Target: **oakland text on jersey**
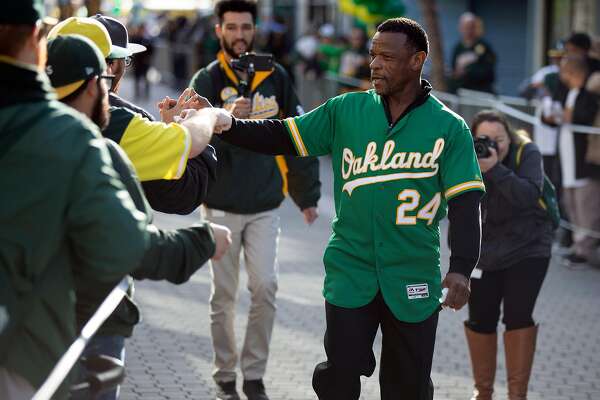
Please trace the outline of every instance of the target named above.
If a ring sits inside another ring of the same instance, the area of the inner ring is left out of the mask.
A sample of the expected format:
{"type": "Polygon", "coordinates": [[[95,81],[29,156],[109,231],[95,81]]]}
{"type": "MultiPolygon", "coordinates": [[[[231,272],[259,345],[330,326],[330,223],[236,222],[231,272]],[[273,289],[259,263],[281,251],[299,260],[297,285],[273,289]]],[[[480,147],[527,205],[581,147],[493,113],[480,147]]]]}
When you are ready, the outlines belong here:
{"type": "Polygon", "coordinates": [[[343,148],[342,166],[341,170],[343,179],[347,181],[341,189],[351,195],[353,190],[360,186],[403,179],[422,179],[434,176],[439,172],[439,165],[436,160],[441,156],[445,144],[444,139],[439,138],[435,143],[431,152],[424,153],[416,152],[394,152],[396,144],[394,140],[389,140],[385,143],[381,156],[377,155],[377,142],[370,142],[367,146],[364,157],[356,157],[350,148],[343,148]],[[402,169],[428,169],[428,171],[390,173],[353,179],[354,176],[365,174],[370,172],[402,169]]]}

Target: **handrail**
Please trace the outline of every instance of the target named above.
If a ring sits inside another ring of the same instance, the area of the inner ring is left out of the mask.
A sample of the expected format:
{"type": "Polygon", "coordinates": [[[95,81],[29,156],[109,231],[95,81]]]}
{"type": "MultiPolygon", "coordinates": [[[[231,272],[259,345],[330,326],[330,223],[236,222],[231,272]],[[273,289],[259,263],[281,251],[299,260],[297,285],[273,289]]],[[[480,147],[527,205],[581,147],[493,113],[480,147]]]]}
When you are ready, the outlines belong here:
{"type": "MultiPolygon", "coordinates": [[[[483,92],[465,89],[459,89],[457,94],[452,94],[435,90],[431,92],[441,100],[456,106],[461,105],[476,107],[477,106],[482,106],[494,108],[503,113],[519,120],[535,126],[543,124],[538,116],[532,115],[511,106],[524,106],[537,107],[539,102],[532,100],[521,99],[516,97],[498,95],[483,92]]],[[[325,78],[336,82],[354,86],[358,88],[364,81],[355,78],[338,75],[327,71],[325,78]]],[[[600,128],[592,126],[571,124],[562,124],[561,127],[566,127],[575,133],[600,135],[600,128]]]]}
{"type": "Polygon", "coordinates": [[[79,337],[75,340],[53,369],[46,380],[38,390],[31,400],[50,400],[60,385],[64,380],[81,355],[89,341],[105,321],[113,312],[126,294],[129,286],[129,282],[126,276],[110,293],[102,303],[94,314],[85,325],[82,330],[79,337]]]}

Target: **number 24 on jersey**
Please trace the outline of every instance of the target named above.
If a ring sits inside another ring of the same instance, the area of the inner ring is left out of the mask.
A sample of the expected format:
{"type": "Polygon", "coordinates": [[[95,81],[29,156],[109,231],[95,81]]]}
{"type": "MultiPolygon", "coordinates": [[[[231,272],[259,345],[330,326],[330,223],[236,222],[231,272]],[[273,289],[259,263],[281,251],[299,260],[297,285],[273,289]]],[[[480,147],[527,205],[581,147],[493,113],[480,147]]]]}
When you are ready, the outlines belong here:
{"type": "Polygon", "coordinates": [[[421,219],[427,221],[427,226],[432,224],[441,203],[441,195],[438,191],[432,199],[415,213],[415,210],[419,207],[421,195],[415,189],[405,189],[400,192],[397,199],[403,203],[397,207],[396,222],[397,225],[416,225],[417,219],[421,219]]]}

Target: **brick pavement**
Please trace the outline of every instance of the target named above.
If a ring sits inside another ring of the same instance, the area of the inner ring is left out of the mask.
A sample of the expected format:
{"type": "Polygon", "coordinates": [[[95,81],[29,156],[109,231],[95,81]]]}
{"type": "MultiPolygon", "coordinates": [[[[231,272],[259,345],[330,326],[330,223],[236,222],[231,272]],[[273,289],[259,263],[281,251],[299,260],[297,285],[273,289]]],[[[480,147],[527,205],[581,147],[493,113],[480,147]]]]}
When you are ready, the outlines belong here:
{"type": "MultiPolygon", "coordinates": [[[[127,342],[127,363],[128,375],[122,391],[122,400],[145,399],[190,399],[205,400],[214,398],[211,370],[212,353],[209,328],[208,305],[210,282],[207,268],[203,268],[186,284],[178,286],[154,282],[142,282],[137,285],[136,296],[145,320],[136,328],[133,338],[127,342]]],[[[314,365],[323,360],[322,337],[324,330],[324,309],[321,288],[323,278],[322,255],[330,231],[329,222],[333,214],[331,194],[331,175],[325,158],[322,168],[325,198],[321,203],[321,218],[311,227],[305,226],[297,209],[287,200],[281,209],[283,235],[280,244],[280,288],[278,294],[278,312],[265,384],[272,400],[300,400],[315,399],[310,382],[314,365]]],[[[540,334],[530,389],[530,400],[600,400],[600,271],[588,269],[574,271],[566,269],[553,261],[541,292],[535,314],[540,326],[540,334]]],[[[454,312],[443,311],[440,318],[433,372],[436,400],[468,399],[471,388],[470,366],[462,326],[467,311],[454,312]]],[[[249,304],[245,273],[242,272],[240,299],[235,323],[240,344],[249,304]]],[[[157,215],[157,223],[164,227],[185,226],[196,220],[197,214],[186,217],[157,215]]],[[[363,399],[378,399],[377,370],[372,378],[363,379],[363,399]]],[[[506,398],[504,363],[500,339],[499,366],[496,387],[498,398],[506,398]]],[[[160,88],[155,95],[168,93],[168,89],[160,88]]],[[[376,342],[376,355],[381,345],[379,336],[376,342]]],[[[448,253],[444,247],[443,260],[447,263],[448,253]]],[[[127,92],[130,85],[126,82],[123,90],[127,92]]]]}

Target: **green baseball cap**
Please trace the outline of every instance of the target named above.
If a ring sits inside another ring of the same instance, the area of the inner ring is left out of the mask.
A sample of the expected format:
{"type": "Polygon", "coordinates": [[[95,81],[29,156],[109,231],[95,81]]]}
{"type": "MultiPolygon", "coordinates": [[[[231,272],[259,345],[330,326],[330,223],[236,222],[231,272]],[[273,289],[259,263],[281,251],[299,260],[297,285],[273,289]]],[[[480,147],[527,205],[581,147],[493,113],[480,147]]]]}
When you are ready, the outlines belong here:
{"type": "Polygon", "coordinates": [[[78,35],[61,35],[49,41],[48,46],[48,56],[46,72],[47,73],[59,99],[61,99],[73,93],[92,77],[99,76],[104,73],[107,67],[103,54],[93,42],[84,36],[78,35]]]}
{"type": "Polygon", "coordinates": [[[17,24],[32,25],[36,24],[36,22],[44,18],[45,15],[44,4],[42,0],[12,0],[10,1],[3,2],[2,6],[2,10],[0,14],[0,24],[13,25],[17,24]]]}

